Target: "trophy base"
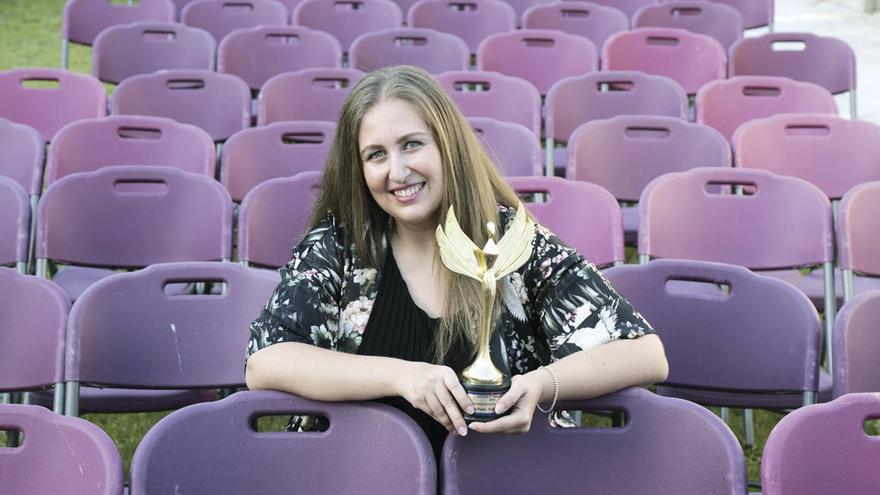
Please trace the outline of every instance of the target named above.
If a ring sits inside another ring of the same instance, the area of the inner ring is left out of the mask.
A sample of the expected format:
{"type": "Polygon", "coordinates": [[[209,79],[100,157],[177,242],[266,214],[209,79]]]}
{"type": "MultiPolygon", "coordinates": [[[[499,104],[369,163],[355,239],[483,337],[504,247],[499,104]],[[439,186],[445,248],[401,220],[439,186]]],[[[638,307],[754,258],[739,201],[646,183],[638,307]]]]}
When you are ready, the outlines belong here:
{"type": "Polygon", "coordinates": [[[480,422],[486,422],[491,421],[507,414],[507,412],[500,414],[495,413],[495,406],[498,400],[509,390],[510,386],[509,380],[505,380],[501,385],[491,385],[463,384],[465,390],[472,402],[475,410],[473,414],[465,414],[464,419],[469,422],[473,421],[480,422]]]}

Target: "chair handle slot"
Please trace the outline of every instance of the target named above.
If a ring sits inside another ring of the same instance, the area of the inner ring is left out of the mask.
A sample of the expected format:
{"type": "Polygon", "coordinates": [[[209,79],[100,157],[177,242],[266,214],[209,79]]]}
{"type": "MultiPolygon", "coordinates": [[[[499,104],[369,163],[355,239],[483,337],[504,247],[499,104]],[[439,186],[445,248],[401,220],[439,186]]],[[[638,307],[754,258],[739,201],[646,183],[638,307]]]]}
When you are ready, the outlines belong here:
{"type": "Polygon", "coordinates": [[[171,42],[175,40],[177,36],[177,32],[166,30],[148,30],[150,29],[142,31],[142,36],[144,40],[153,41],[160,41],[171,42]]]}
{"type": "Polygon", "coordinates": [[[562,17],[579,18],[587,18],[591,16],[591,12],[587,9],[571,8],[564,8],[560,11],[562,17]]]}
{"type": "Polygon", "coordinates": [[[821,124],[790,124],[785,127],[784,132],[786,136],[793,137],[823,137],[827,136],[832,132],[829,126],[821,124]]]}
{"type": "Polygon", "coordinates": [[[205,81],[202,79],[171,79],[166,82],[167,88],[173,90],[202,90],[205,86],[205,81]]]}
{"type": "Polygon", "coordinates": [[[250,2],[237,1],[235,2],[224,2],[222,6],[222,10],[226,11],[239,12],[250,12],[254,10],[254,5],[250,2]]]}
{"type": "Polygon", "coordinates": [[[663,140],[668,139],[671,135],[671,129],[665,127],[627,126],[624,131],[624,136],[629,139],[648,140],[663,140]]]}
{"type": "Polygon", "coordinates": [[[296,44],[300,42],[300,38],[298,34],[275,33],[268,33],[265,37],[267,44],[288,45],[292,45],[296,44]]]}
{"type": "Polygon", "coordinates": [[[765,86],[745,86],[742,90],[742,95],[749,97],[778,97],[781,95],[782,91],[781,87],[765,86]]]}
{"type": "Polygon", "coordinates": [[[646,44],[656,46],[678,46],[680,43],[680,39],[676,37],[668,36],[648,36],[646,39],[646,44]]]}
{"type": "Polygon", "coordinates": [[[775,40],[771,42],[771,47],[772,51],[776,52],[791,51],[806,51],[806,42],[802,40],[794,39],[787,39],[785,40],[775,40]]]}
{"type": "Polygon", "coordinates": [[[526,46],[534,48],[551,48],[556,45],[556,41],[551,38],[542,38],[528,37],[521,40],[526,46]]]}
{"type": "Polygon", "coordinates": [[[422,46],[426,46],[428,42],[427,38],[423,37],[411,36],[401,36],[399,37],[395,37],[393,41],[395,47],[403,47],[422,46]]]}
{"type": "Polygon", "coordinates": [[[702,15],[703,11],[702,7],[672,7],[670,12],[673,17],[698,16],[702,15]]]}
{"type": "Polygon", "coordinates": [[[161,129],[155,128],[123,126],[117,128],[117,136],[122,139],[153,140],[160,140],[163,134],[161,129]]]}
{"type": "Polygon", "coordinates": [[[281,142],[286,145],[303,144],[321,144],[325,142],[326,137],[324,133],[316,132],[291,132],[282,134],[281,138],[281,142]]]}

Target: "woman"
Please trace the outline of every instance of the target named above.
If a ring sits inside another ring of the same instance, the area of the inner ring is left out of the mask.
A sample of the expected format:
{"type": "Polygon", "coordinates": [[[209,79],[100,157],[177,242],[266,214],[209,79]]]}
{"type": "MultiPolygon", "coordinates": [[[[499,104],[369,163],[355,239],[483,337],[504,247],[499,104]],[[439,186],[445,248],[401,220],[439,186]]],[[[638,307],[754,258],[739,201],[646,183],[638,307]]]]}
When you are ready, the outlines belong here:
{"type": "Polygon", "coordinates": [[[309,232],[295,249],[292,261],[280,271],[283,279],[258,319],[252,323],[245,380],[251,389],[278,389],[313,399],[331,401],[385,398],[417,420],[426,432],[438,454],[447,432],[518,433],[528,431],[537,402],[594,397],[633,385],[649,384],[665,379],[667,366],[661,343],[649,325],[609,285],[593,266],[542,227],[538,225],[531,259],[499,285],[500,331],[512,376],[511,389],[497,402],[496,411],[510,413],[490,422],[466,424],[461,413],[474,408],[456,376],[473,358],[479,296],[478,283],[445,269],[438,256],[434,231],[452,205],[464,232],[480,247],[487,241],[486,223],[492,221],[504,228],[511,220],[519,200],[494,167],[455,105],[429,75],[417,68],[401,66],[370,73],[354,87],[342,110],[309,232]]]}

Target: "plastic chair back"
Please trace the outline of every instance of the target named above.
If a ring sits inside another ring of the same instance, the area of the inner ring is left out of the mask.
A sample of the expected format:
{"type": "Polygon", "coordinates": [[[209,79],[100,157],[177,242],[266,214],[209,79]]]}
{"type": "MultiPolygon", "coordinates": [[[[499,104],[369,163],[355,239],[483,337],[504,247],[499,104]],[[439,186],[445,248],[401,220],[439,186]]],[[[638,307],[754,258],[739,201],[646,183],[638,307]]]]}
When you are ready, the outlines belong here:
{"type": "Polygon", "coordinates": [[[181,23],[203,29],[212,35],[218,44],[229,34],[236,30],[240,29],[266,25],[282,26],[287,24],[288,14],[286,7],[277,1],[273,0],[238,0],[232,1],[198,0],[185,6],[181,13],[181,23]]]}
{"type": "Polygon", "coordinates": [[[840,204],[838,215],[838,266],[845,271],[851,271],[870,276],[880,276],[880,229],[877,229],[877,212],[880,212],[880,180],[857,185],[845,194],[840,204]]]}
{"type": "Polygon", "coordinates": [[[652,27],[663,27],[684,29],[696,33],[707,35],[717,40],[727,51],[736,42],[742,38],[744,29],[742,15],[735,8],[718,2],[696,1],[677,1],[645,6],[633,16],[633,28],[652,27]]]}
{"type": "Polygon", "coordinates": [[[303,0],[293,13],[291,23],[330,33],[340,42],[343,50],[347,52],[355,39],[361,35],[367,33],[402,27],[404,18],[401,8],[395,3],[390,0],[303,0]]]}
{"type": "Polygon", "coordinates": [[[21,271],[25,270],[29,252],[30,224],[31,213],[27,193],[11,178],[0,176],[0,266],[15,266],[21,271]]]}
{"type": "Polygon", "coordinates": [[[269,79],[261,90],[258,105],[258,126],[264,126],[275,122],[305,120],[337,122],[340,111],[349,93],[354,86],[365,74],[357,69],[304,69],[293,73],[284,73],[269,79]]]}
{"type": "Polygon", "coordinates": [[[471,53],[475,53],[483,39],[493,34],[512,31],[516,29],[517,23],[516,13],[511,5],[501,0],[422,0],[415,3],[409,10],[407,16],[408,27],[433,29],[441,32],[453,34],[465,41],[471,53]]]}
{"type": "Polygon", "coordinates": [[[632,19],[636,12],[641,8],[647,5],[652,5],[658,1],[656,0],[591,0],[595,3],[604,6],[615,8],[623,12],[628,19],[632,19]]]}
{"type": "Polygon", "coordinates": [[[29,195],[36,196],[40,194],[45,154],[45,141],[38,131],[31,127],[13,122],[4,118],[0,118],[0,176],[10,178],[20,185],[29,195]]]}
{"type": "Polygon", "coordinates": [[[470,53],[467,44],[460,38],[452,34],[436,31],[432,29],[404,28],[396,28],[376,32],[366,33],[354,40],[349,49],[349,60],[350,66],[366,72],[389,66],[404,65],[411,65],[419,67],[432,74],[452,70],[465,70],[469,67],[470,53]]]}
{"type": "Polygon", "coordinates": [[[506,176],[521,176],[542,175],[543,167],[541,159],[541,147],[537,137],[528,129],[521,125],[513,122],[506,122],[484,117],[469,117],[468,121],[490,158],[502,174],[506,176]]]}
{"type": "Polygon", "coordinates": [[[875,290],[860,294],[845,304],[837,316],[833,331],[833,343],[834,383],[833,396],[837,398],[845,394],[864,392],[880,392],[880,362],[875,358],[880,347],[880,333],[876,324],[880,319],[880,291],[875,290]]]}
{"type": "Polygon", "coordinates": [[[507,76],[496,72],[482,71],[451,71],[437,75],[436,79],[466,117],[486,117],[498,120],[518,123],[529,129],[537,136],[541,136],[541,95],[530,82],[518,77],[507,76]],[[514,100],[517,105],[510,105],[514,100]]]}
{"type": "Polygon", "coordinates": [[[551,3],[544,3],[532,6],[523,13],[523,29],[532,29],[556,30],[588,38],[598,47],[602,47],[607,39],[614,33],[629,30],[629,17],[617,8],[600,5],[596,3],[583,1],[555,1],[551,3]]]}
{"type": "Polygon", "coordinates": [[[768,26],[772,27],[774,19],[774,0],[712,0],[713,2],[726,4],[738,10],[743,18],[744,27],[747,29],[758,28],[768,26]]]}
{"type": "Polygon", "coordinates": [[[67,0],[62,15],[62,38],[78,44],[91,45],[100,32],[109,27],[117,25],[143,21],[160,22],[174,22],[176,10],[171,0],[143,0],[126,4],[111,2],[104,0],[67,0]]]}

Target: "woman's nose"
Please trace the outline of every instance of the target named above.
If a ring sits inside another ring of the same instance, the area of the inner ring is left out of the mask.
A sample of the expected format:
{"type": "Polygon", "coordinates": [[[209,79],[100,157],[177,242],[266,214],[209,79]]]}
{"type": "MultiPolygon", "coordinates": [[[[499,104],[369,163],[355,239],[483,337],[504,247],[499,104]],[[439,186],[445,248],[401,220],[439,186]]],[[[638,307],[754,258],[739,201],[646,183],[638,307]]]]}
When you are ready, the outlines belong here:
{"type": "Polygon", "coordinates": [[[395,182],[404,182],[410,173],[410,170],[407,159],[402,153],[392,153],[390,156],[390,162],[389,179],[395,182]]]}

